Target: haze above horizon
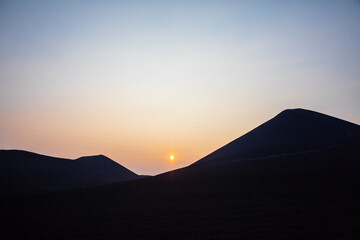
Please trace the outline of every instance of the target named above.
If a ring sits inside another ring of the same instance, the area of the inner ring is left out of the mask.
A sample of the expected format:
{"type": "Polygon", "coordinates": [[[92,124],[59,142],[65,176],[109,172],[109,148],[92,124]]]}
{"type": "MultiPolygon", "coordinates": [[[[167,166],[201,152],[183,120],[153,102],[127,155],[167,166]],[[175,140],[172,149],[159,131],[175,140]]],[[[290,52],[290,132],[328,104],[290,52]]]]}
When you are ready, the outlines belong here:
{"type": "Polygon", "coordinates": [[[301,107],[331,115],[360,124],[360,3],[356,1],[303,1],[299,2],[279,1],[99,1],[0,1],[0,149],[21,149],[48,155],[73,159],[82,156],[103,154],[139,174],[155,174],[188,165],[273,117],[284,109],[301,107]],[[173,153],[174,161],[168,159],[173,153]]]}

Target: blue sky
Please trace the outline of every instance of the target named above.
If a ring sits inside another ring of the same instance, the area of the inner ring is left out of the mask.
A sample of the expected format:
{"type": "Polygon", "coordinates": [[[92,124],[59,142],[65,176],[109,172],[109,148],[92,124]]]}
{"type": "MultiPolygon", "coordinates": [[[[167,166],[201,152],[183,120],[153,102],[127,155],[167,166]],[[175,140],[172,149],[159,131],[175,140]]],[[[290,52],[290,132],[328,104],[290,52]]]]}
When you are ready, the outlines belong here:
{"type": "Polygon", "coordinates": [[[0,147],[23,149],[58,156],[75,158],[79,156],[102,153],[141,174],[153,174],[189,164],[248,131],[287,108],[302,107],[336,116],[360,124],[360,118],[360,27],[360,1],[0,1],[0,129],[0,147]],[[166,159],[170,152],[177,156],[175,165],[170,165],[166,159]]]}

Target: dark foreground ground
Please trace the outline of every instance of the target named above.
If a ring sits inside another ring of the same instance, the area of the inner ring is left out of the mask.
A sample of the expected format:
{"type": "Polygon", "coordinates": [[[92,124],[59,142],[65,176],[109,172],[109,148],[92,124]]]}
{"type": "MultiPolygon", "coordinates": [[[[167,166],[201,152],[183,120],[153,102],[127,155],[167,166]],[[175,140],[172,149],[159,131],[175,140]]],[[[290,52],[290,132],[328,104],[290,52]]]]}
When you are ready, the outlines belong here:
{"type": "Polygon", "coordinates": [[[360,239],[360,154],[357,146],[341,147],[330,151],[260,160],[240,162],[226,165],[193,167],[149,178],[89,189],[42,195],[1,199],[1,239],[139,239],[143,238],[188,239],[360,239]]]}

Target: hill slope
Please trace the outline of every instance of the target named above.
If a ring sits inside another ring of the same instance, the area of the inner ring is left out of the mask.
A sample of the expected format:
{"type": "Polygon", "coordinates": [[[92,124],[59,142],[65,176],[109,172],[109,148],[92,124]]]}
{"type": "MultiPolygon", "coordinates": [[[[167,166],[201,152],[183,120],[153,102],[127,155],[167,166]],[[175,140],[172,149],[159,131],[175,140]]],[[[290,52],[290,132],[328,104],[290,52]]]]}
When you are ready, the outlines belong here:
{"type": "Polygon", "coordinates": [[[0,179],[1,195],[26,194],[70,189],[88,187],[105,184],[134,179],[138,178],[139,176],[103,155],[84,157],[74,160],[51,157],[25,151],[15,150],[0,150],[0,179]]]}

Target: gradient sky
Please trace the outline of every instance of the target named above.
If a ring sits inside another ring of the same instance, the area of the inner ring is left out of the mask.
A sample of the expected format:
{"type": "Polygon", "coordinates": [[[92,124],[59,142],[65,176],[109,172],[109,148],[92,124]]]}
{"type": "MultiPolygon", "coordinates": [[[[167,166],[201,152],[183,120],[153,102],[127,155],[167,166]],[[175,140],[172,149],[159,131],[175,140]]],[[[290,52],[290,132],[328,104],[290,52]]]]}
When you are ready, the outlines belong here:
{"type": "Polygon", "coordinates": [[[342,118],[360,124],[360,1],[113,1],[16,1],[0,1],[0,149],[21,149],[58,157],[76,158],[84,155],[103,154],[139,174],[155,174],[188,165],[247,132],[287,108],[306,108],[342,118]],[[174,164],[168,160],[170,154],[175,154],[174,164]]]}

